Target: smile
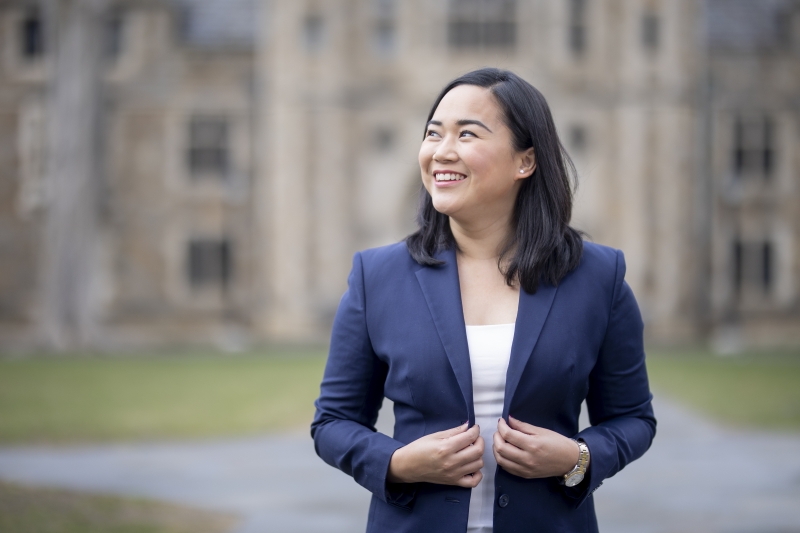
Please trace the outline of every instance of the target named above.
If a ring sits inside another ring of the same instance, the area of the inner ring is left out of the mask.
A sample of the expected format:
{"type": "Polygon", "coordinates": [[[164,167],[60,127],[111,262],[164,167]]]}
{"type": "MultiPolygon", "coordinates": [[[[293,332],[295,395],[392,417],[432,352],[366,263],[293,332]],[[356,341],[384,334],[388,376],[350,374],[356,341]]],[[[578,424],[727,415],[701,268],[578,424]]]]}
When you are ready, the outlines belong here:
{"type": "Polygon", "coordinates": [[[437,182],[450,181],[461,181],[467,178],[463,174],[448,172],[434,172],[434,177],[437,182]]]}

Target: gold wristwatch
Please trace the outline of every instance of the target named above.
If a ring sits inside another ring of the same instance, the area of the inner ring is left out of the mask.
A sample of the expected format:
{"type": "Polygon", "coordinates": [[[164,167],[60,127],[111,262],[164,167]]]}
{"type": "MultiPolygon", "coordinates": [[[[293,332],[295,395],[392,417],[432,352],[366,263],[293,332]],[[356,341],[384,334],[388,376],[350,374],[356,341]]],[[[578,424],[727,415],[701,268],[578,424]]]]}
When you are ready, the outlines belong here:
{"type": "Polygon", "coordinates": [[[579,484],[584,478],[590,462],[590,455],[588,447],[584,442],[573,439],[578,445],[580,450],[579,459],[575,467],[563,476],[562,484],[568,487],[573,487],[579,484]]]}

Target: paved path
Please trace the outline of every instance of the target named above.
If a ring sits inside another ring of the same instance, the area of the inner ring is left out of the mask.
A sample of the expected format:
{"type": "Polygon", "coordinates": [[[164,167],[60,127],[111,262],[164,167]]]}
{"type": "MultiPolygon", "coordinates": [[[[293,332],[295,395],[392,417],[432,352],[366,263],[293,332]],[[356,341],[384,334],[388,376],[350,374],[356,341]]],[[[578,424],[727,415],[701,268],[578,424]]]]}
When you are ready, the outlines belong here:
{"type": "MultiPolygon", "coordinates": [[[[0,448],[0,477],[25,483],[148,497],[235,513],[244,518],[235,533],[352,533],[364,530],[369,494],[348,477],[322,463],[314,454],[312,443],[305,432],[287,435],[210,441],[195,443],[128,444],[72,448],[0,448]]],[[[669,403],[655,402],[660,427],[652,449],[641,460],[629,466],[618,477],[607,480],[594,496],[603,533],[800,533],[800,436],[726,431],[669,403]]],[[[392,421],[382,419],[381,428],[386,432],[392,421]]]]}

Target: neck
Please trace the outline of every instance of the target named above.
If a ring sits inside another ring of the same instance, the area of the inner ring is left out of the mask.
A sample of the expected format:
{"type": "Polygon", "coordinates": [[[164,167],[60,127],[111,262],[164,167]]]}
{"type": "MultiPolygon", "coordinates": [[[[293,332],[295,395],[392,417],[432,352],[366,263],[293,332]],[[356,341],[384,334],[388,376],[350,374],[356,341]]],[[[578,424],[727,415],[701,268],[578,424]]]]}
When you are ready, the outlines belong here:
{"type": "Polygon", "coordinates": [[[510,214],[505,216],[479,221],[459,221],[450,216],[450,226],[461,256],[468,259],[487,260],[496,261],[508,241],[512,231],[511,218],[510,214]]]}

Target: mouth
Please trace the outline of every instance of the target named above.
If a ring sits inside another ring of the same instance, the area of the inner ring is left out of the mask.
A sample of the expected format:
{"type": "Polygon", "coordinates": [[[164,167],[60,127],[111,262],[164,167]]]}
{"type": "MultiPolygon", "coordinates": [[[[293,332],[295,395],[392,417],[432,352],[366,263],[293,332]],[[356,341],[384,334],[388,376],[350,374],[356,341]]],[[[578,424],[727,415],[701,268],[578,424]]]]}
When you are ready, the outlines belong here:
{"type": "Polygon", "coordinates": [[[466,175],[458,173],[448,171],[446,172],[434,172],[433,175],[436,182],[453,182],[462,181],[466,179],[466,175]]]}

